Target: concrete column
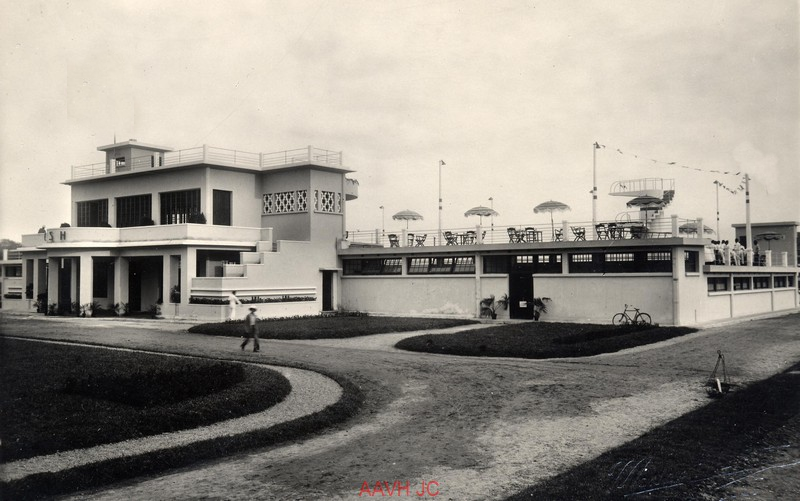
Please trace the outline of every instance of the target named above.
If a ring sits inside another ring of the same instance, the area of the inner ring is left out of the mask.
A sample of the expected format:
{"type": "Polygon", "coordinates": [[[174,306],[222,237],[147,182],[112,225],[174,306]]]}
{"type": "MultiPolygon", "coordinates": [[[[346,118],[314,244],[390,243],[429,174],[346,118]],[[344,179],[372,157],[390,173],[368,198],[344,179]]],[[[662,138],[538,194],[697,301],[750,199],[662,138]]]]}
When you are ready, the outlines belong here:
{"type": "Polygon", "coordinates": [[[56,258],[52,257],[48,259],[49,266],[48,281],[48,296],[47,301],[48,305],[52,303],[58,303],[59,287],[59,272],[62,258],[56,258]]]}
{"type": "Polygon", "coordinates": [[[770,250],[766,250],[765,252],[764,250],[765,260],[765,266],[770,267],[768,266],[772,266],[772,251],[770,250]]]}
{"type": "Polygon", "coordinates": [[[678,222],[678,216],[674,214],[672,215],[671,216],[671,231],[672,237],[678,237],[679,235],[678,222]]]}
{"type": "Polygon", "coordinates": [[[697,230],[696,237],[699,238],[703,238],[704,236],[704,227],[703,218],[699,217],[701,218],[697,218],[697,230]]]}
{"type": "Polygon", "coordinates": [[[172,256],[168,255],[164,255],[162,258],[162,304],[166,305],[171,302],[170,299],[170,291],[173,283],[171,270],[172,266],[172,256]]]}
{"type": "MultiPolygon", "coordinates": [[[[39,259],[35,258],[32,261],[32,276],[29,278],[33,285],[33,297],[32,299],[36,300],[39,293],[40,293],[39,286],[40,285],[39,278],[39,274],[40,272],[38,264],[39,264],[39,259]]],[[[24,269],[22,273],[26,273],[26,269],[24,269]]]]}
{"type": "Polygon", "coordinates": [[[129,262],[127,258],[123,257],[117,257],[114,262],[113,299],[113,303],[127,303],[129,300],[129,262]]]}
{"type": "Polygon", "coordinates": [[[185,252],[185,259],[183,258],[184,254],[181,255],[181,304],[189,305],[189,300],[191,293],[191,279],[195,276],[196,268],[196,249],[192,248],[187,248],[185,252]]]}
{"type": "Polygon", "coordinates": [[[93,299],[93,259],[91,255],[82,255],[78,258],[80,263],[79,270],[79,295],[78,302],[82,305],[92,303],[93,299]]]}
{"type": "Polygon", "coordinates": [[[79,270],[80,258],[64,258],[70,260],[71,267],[70,268],[70,302],[79,301],[78,293],[79,289],[79,270]]]}
{"type": "Polygon", "coordinates": [[[401,230],[400,247],[407,247],[408,245],[407,239],[408,235],[408,230],[406,229],[401,230]]]}

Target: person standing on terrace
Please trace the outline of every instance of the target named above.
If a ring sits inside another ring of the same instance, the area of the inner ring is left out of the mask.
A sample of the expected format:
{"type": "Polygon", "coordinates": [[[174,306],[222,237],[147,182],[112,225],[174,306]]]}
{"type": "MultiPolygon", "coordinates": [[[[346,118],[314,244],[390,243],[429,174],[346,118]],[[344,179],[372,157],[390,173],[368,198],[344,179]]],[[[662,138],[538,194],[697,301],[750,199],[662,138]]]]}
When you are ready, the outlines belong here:
{"type": "Polygon", "coordinates": [[[228,297],[229,304],[228,309],[228,320],[234,320],[236,317],[236,304],[242,304],[236,295],[236,291],[232,291],[228,297]]]}

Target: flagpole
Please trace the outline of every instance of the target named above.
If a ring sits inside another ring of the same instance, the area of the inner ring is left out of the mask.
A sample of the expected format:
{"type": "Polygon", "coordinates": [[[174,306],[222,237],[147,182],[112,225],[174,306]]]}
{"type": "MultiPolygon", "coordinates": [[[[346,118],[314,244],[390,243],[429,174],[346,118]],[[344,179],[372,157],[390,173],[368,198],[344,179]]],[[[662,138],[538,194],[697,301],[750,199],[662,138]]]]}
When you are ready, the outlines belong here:
{"type": "Polygon", "coordinates": [[[599,147],[599,145],[596,141],[593,145],[593,178],[592,201],[592,225],[595,241],[597,238],[596,228],[597,222],[597,187],[596,164],[596,151],[599,147]]]}
{"type": "Polygon", "coordinates": [[[439,162],[439,199],[438,230],[438,239],[439,245],[441,245],[442,239],[442,197],[441,178],[442,180],[441,173],[441,167],[446,164],[441,159],[439,162]]]}

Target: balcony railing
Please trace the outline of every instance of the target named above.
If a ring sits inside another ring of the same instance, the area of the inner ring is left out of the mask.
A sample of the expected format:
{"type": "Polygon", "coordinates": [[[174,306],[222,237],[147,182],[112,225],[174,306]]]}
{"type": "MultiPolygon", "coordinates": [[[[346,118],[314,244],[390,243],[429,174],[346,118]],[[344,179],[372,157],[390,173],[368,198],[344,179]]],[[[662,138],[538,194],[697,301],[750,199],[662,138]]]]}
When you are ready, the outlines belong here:
{"type": "Polygon", "coordinates": [[[342,167],[342,152],[311,147],[268,153],[260,153],[246,152],[204,145],[199,147],[131,158],[129,164],[117,165],[113,159],[107,163],[97,163],[72,167],[71,180],[126,172],[139,171],[150,169],[198,164],[205,164],[238,167],[260,170],[266,170],[294,165],[300,165],[308,163],[338,167],[342,167]]]}
{"type": "Polygon", "coordinates": [[[441,238],[438,233],[438,229],[421,229],[415,228],[364,230],[347,231],[346,240],[352,244],[366,244],[385,247],[409,247],[443,245],[447,246],[489,244],[528,244],[583,241],[605,241],[644,240],[675,237],[697,238],[697,233],[686,233],[679,231],[680,226],[697,224],[696,220],[663,218],[645,223],[644,221],[597,221],[597,227],[593,227],[592,222],[577,222],[563,221],[555,224],[527,223],[508,225],[478,225],[469,227],[443,228],[441,238]]]}

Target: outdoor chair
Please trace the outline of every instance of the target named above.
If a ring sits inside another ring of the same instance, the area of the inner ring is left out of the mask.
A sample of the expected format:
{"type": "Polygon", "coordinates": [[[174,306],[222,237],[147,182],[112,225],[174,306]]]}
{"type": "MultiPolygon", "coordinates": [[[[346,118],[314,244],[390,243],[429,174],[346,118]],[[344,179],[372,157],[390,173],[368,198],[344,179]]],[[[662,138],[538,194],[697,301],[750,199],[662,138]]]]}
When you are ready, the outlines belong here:
{"type": "Polygon", "coordinates": [[[427,234],[423,234],[419,235],[416,235],[416,246],[423,246],[427,236],[427,234]]]}
{"type": "Polygon", "coordinates": [[[414,246],[415,238],[415,234],[411,233],[408,233],[407,236],[407,245],[408,247],[412,247],[414,246]]]}
{"type": "Polygon", "coordinates": [[[458,244],[457,239],[457,235],[456,235],[449,231],[444,231],[443,235],[446,241],[446,245],[456,245],[458,244]]]}
{"type": "Polygon", "coordinates": [[[463,239],[463,243],[466,245],[470,245],[475,243],[476,239],[476,232],[474,231],[468,231],[464,234],[463,239]]]}
{"type": "Polygon", "coordinates": [[[571,227],[571,230],[574,236],[574,241],[585,241],[585,228],[583,227],[571,227]]]}
{"type": "Polygon", "coordinates": [[[563,229],[557,229],[555,230],[554,231],[554,241],[563,241],[563,229]]]}
{"type": "Polygon", "coordinates": [[[519,241],[517,236],[517,232],[516,228],[510,227],[507,230],[509,238],[509,243],[515,243],[519,241]]]}
{"type": "Polygon", "coordinates": [[[622,228],[618,228],[616,223],[608,223],[607,228],[607,234],[609,239],[617,239],[622,238],[622,228]]]}
{"type": "Polygon", "coordinates": [[[390,245],[390,247],[399,247],[399,239],[397,235],[395,234],[389,234],[388,237],[390,245]]]}
{"type": "Polygon", "coordinates": [[[595,226],[598,240],[604,240],[609,239],[609,233],[605,224],[604,223],[600,223],[595,226]]]}
{"type": "Polygon", "coordinates": [[[531,227],[526,227],[525,230],[525,237],[527,242],[534,242],[539,241],[538,234],[535,228],[531,227]]]}
{"type": "Polygon", "coordinates": [[[630,234],[632,239],[641,239],[645,238],[646,234],[646,230],[644,226],[632,226],[629,228],[630,234]]]}

